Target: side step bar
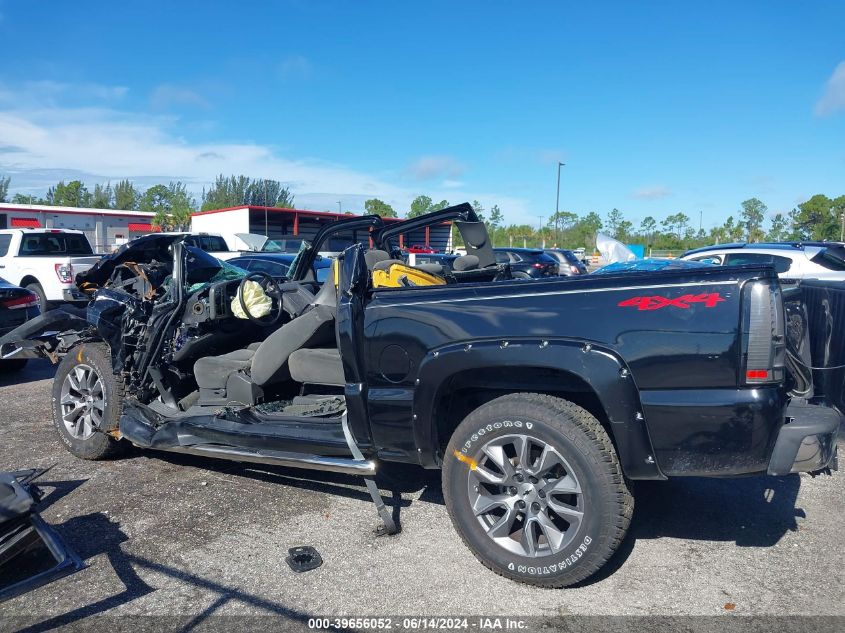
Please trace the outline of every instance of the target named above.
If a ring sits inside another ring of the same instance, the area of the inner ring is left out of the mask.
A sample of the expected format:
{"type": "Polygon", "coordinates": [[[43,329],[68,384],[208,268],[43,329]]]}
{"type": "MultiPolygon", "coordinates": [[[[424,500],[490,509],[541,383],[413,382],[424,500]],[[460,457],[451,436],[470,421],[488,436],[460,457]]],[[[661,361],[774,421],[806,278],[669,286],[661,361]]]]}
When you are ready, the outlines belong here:
{"type": "Polygon", "coordinates": [[[252,451],[240,448],[206,444],[168,447],[168,451],[251,463],[308,469],[369,477],[374,476],[376,471],[374,462],[362,459],[350,459],[303,454],[278,451],[252,451]]]}
{"type": "Polygon", "coordinates": [[[167,427],[156,428],[154,421],[148,419],[153,412],[149,407],[133,406],[127,404],[120,422],[120,431],[123,437],[138,446],[178,453],[203,456],[226,460],[315,470],[362,476],[384,526],[383,534],[397,534],[400,529],[386,505],[375,482],[376,466],[375,461],[365,459],[352,434],[345,410],[341,417],[342,430],[352,458],[319,455],[273,450],[251,449],[215,443],[204,443],[201,438],[189,433],[182,435],[166,431],[167,427]],[[133,416],[129,410],[135,408],[133,416]]]}

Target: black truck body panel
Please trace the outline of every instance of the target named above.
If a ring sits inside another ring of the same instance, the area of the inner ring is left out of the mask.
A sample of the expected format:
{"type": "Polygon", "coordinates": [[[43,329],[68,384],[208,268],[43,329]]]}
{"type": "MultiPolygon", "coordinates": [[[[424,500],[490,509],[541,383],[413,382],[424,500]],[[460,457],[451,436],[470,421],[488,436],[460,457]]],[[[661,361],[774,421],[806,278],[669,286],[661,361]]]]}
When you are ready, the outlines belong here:
{"type": "MultiPolygon", "coordinates": [[[[369,389],[368,408],[374,443],[382,457],[418,461],[428,467],[436,466],[443,439],[437,437],[438,392],[449,380],[478,373],[477,386],[486,385],[491,367],[509,371],[508,387],[518,390],[522,371],[549,370],[549,379],[592,393],[602,403],[628,477],[657,479],[667,475],[731,475],[765,471],[780,427],[787,399],[784,387],[740,387],[740,306],[742,285],[753,279],[775,279],[772,269],[764,267],[723,268],[684,270],[490,284],[455,285],[451,287],[377,290],[364,310],[366,383],[369,389]],[[648,309],[619,305],[635,297],[663,297],[664,308],[648,309]],[[718,294],[719,301],[711,306],[679,300],[691,294],[718,294]]],[[[550,385],[527,384],[524,388],[547,389],[550,385]]]]}

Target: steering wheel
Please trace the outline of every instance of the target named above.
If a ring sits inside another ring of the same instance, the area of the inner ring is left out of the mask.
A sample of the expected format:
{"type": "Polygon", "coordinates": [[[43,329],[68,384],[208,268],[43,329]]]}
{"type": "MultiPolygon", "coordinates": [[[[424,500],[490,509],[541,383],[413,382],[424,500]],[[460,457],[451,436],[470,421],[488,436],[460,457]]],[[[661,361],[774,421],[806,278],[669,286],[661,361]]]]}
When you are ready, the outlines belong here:
{"type": "Polygon", "coordinates": [[[282,315],[283,311],[282,309],[283,301],[282,293],[276,281],[268,273],[260,271],[253,271],[242,278],[238,288],[238,298],[242,309],[249,320],[259,325],[264,326],[273,325],[278,322],[282,315]],[[260,285],[262,289],[274,302],[270,314],[263,317],[256,317],[251,314],[245,302],[243,293],[245,285],[247,281],[256,281],[260,285]]]}

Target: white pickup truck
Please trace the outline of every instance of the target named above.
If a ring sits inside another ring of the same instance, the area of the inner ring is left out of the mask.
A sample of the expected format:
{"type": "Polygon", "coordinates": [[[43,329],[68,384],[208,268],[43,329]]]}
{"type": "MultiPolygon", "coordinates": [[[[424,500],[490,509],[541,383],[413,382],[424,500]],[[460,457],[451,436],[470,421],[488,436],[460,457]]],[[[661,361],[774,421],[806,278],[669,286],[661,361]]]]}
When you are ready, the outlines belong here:
{"type": "Polygon", "coordinates": [[[151,233],[146,235],[160,235],[158,234],[184,236],[185,242],[189,245],[200,249],[221,260],[226,260],[236,257],[241,254],[239,250],[231,250],[228,242],[222,235],[203,232],[190,232],[172,231],[168,232],[151,233]]]}
{"type": "Polygon", "coordinates": [[[82,231],[57,229],[25,229],[0,229],[0,276],[8,281],[31,291],[39,297],[39,307],[43,313],[58,302],[87,302],[89,298],[79,291],[74,284],[75,275],[92,267],[102,256],[95,255],[86,235],[82,231]]]}

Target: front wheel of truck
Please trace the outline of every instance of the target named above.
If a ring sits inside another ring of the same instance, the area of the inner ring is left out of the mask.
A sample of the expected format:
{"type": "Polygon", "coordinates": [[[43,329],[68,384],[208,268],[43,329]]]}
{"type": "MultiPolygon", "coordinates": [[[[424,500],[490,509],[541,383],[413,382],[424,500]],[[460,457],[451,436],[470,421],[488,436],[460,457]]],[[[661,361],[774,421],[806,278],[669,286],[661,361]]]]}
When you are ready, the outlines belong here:
{"type": "Polygon", "coordinates": [[[76,457],[89,460],[98,460],[120,455],[127,443],[117,439],[111,434],[117,430],[122,409],[124,392],[122,379],[113,373],[109,347],[102,343],[82,343],[71,349],[59,364],[53,383],[52,396],[54,426],[67,450],[76,457]]]}
{"type": "Polygon", "coordinates": [[[554,588],[565,587],[584,580],[597,572],[608,560],[624,539],[635,505],[610,439],[598,420],[586,410],[566,400],[542,394],[520,393],[499,397],[474,410],[458,426],[451,438],[444,458],[443,488],[446,504],[455,529],[480,562],[498,574],[528,584],[554,588]]]}

